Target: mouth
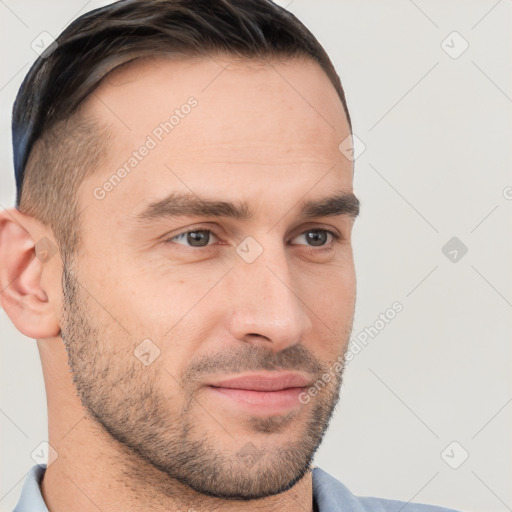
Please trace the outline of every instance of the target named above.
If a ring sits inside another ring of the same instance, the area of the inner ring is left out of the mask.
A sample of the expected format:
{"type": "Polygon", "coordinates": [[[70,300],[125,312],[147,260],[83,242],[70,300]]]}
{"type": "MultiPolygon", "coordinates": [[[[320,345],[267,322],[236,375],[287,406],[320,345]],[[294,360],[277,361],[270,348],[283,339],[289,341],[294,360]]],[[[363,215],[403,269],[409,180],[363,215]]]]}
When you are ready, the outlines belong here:
{"type": "Polygon", "coordinates": [[[206,387],[214,397],[224,402],[227,407],[242,408],[253,414],[266,415],[273,415],[286,413],[303,405],[299,400],[299,395],[311,385],[311,380],[303,375],[295,373],[283,372],[270,372],[268,373],[250,374],[228,378],[209,383],[206,387]]]}

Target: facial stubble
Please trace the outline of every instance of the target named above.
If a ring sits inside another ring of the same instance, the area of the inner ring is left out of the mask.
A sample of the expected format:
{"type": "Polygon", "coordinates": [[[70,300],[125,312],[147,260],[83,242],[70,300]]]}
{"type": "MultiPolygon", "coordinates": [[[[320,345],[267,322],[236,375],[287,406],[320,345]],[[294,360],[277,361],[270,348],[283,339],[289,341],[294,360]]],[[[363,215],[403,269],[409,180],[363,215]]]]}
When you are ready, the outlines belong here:
{"type": "MultiPolygon", "coordinates": [[[[295,345],[280,353],[269,353],[260,347],[247,346],[237,353],[220,355],[205,365],[198,361],[190,365],[184,373],[190,379],[184,379],[179,388],[185,398],[183,407],[173,406],[172,399],[159,389],[157,376],[162,373],[158,365],[143,366],[133,354],[133,342],[128,333],[99,308],[93,306],[96,302],[75,276],[72,265],[65,265],[63,277],[63,304],[61,335],[68,354],[68,362],[76,390],[83,406],[95,423],[116,443],[162,474],[162,479],[152,481],[164,495],[173,496],[176,491],[176,481],[203,495],[226,499],[250,500],[278,494],[290,489],[310,470],[314,455],[324,436],[338,400],[342,381],[342,370],[311,399],[308,417],[304,420],[291,415],[266,418],[250,417],[247,424],[255,439],[242,439],[231,433],[227,418],[219,417],[195,396],[192,384],[198,373],[216,369],[262,370],[275,369],[307,369],[320,380],[329,369],[329,364],[321,363],[301,345],[295,345]],[[218,430],[230,440],[225,446],[212,436],[212,429],[218,430]],[[265,433],[270,442],[257,442],[265,433]],[[275,438],[287,440],[274,443],[275,438]],[[297,427],[301,429],[300,435],[296,436],[297,427]]],[[[351,326],[345,332],[342,346],[346,348],[351,326]]],[[[135,477],[141,479],[141,464],[135,477]]]]}

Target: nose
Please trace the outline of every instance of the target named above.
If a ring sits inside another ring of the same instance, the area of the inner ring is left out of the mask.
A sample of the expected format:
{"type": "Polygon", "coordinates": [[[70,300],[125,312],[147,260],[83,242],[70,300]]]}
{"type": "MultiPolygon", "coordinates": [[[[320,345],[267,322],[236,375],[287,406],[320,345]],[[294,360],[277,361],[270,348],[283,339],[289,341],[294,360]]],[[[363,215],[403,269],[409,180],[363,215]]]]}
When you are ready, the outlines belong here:
{"type": "Polygon", "coordinates": [[[235,268],[230,277],[232,281],[230,289],[232,307],[227,319],[227,327],[234,338],[247,342],[261,344],[275,351],[280,351],[301,341],[312,328],[310,305],[309,302],[314,298],[300,297],[300,284],[289,265],[284,247],[273,250],[267,248],[253,263],[247,263],[241,259],[237,261],[235,268]]]}

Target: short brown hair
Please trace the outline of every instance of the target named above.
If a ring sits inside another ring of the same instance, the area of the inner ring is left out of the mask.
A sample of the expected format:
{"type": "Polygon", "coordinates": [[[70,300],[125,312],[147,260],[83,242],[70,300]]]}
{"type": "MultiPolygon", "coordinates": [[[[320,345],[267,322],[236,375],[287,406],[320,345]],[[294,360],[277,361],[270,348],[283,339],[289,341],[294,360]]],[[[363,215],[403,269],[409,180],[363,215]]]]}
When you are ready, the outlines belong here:
{"type": "Polygon", "coordinates": [[[159,55],[208,56],[226,54],[245,59],[309,58],[318,63],[331,81],[342,103],[350,129],[351,122],[341,82],[325,50],[309,30],[292,14],[269,0],[122,0],[82,15],[67,27],[48,50],[35,62],[20,87],[13,109],[13,139],[17,194],[16,203],[22,211],[37,218],[52,228],[63,256],[71,254],[77,248],[80,214],[77,210],[77,190],[83,179],[94,172],[106,150],[107,132],[81,113],[81,104],[111,71],[136,59],[159,55]]]}

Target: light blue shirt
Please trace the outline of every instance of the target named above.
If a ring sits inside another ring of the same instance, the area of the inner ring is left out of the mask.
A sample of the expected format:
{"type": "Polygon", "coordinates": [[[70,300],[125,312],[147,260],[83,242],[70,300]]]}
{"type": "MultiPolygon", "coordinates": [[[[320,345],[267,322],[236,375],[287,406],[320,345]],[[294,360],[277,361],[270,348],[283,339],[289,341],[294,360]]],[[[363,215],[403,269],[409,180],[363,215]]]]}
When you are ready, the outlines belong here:
{"type": "MultiPolygon", "coordinates": [[[[367,497],[358,497],[354,495],[339,481],[320,468],[313,467],[313,500],[319,512],[457,512],[450,509],[427,505],[416,504],[399,501],[367,497]]],[[[32,466],[25,480],[19,501],[12,512],[49,512],[41,495],[40,483],[46,469],[46,464],[32,466]]]]}

